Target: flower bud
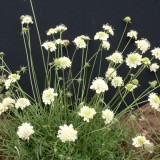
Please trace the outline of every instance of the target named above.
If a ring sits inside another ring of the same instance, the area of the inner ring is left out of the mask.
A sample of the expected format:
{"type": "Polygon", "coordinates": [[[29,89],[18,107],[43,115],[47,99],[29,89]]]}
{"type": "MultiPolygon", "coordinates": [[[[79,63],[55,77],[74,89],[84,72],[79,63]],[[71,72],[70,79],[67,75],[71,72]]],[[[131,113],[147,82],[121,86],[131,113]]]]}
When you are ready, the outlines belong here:
{"type": "Polygon", "coordinates": [[[78,83],[81,83],[82,81],[81,77],[80,79],[79,77],[77,80],[78,83]]]}
{"type": "Polygon", "coordinates": [[[157,81],[155,80],[156,81],[149,82],[150,86],[153,88],[155,88],[157,85],[157,81]]]}
{"type": "Polygon", "coordinates": [[[132,84],[137,85],[139,84],[139,81],[137,79],[133,79],[131,82],[132,84]]]}
{"type": "Polygon", "coordinates": [[[130,120],[133,120],[131,121],[136,120],[136,116],[132,114],[130,117],[130,120]]]}
{"type": "Polygon", "coordinates": [[[131,18],[128,16],[127,16],[122,20],[127,23],[131,23],[131,18]]]}
{"type": "Polygon", "coordinates": [[[0,52],[0,57],[3,57],[4,53],[5,52],[0,52]]]}
{"type": "Polygon", "coordinates": [[[87,68],[91,66],[90,65],[89,63],[85,63],[85,67],[87,68]]]}
{"type": "Polygon", "coordinates": [[[151,63],[151,62],[148,57],[146,57],[142,58],[142,60],[143,64],[148,65],[151,63]]]}
{"type": "Polygon", "coordinates": [[[70,92],[67,92],[66,95],[68,97],[72,97],[74,95],[70,92]]]}

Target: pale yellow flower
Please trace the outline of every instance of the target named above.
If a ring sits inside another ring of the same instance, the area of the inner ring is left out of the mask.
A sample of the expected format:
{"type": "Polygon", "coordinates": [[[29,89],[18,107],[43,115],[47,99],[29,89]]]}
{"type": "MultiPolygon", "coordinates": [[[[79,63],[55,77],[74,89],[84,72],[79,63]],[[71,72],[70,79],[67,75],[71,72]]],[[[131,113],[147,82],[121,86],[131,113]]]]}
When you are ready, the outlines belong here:
{"type": "Polygon", "coordinates": [[[90,85],[90,89],[95,90],[97,94],[103,93],[104,92],[108,90],[108,86],[107,83],[102,79],[104,78],[99,77],[94,80],[93,81],[91,87],[90,85]]]}
{"type": "Polygon", "coordinates": [[[131,144],[136,147],[141,147],[147,144],[150,144],[150,141],[145,138],[145,136],[138,136],[134,138],[132,138],[133,143],[131,144]]]}
{"type": "Polygon", "coordinates": [[[68,142],[74,142],[77,138],[77,131],[74,129],[72,124],[71,123],[68,127],[65,123],[64,125],[59,127],[58,134],[57,136],[63,143],[68,142]]]}
{"type": "Polygon", "coordinates": [[[133,30],[131,30],[127,33],[127,37],[128,37],[132,38],[136,40],[137,38],[138,32],[133,30]]]}
{"type": "Polygon", "coordinates": [[[80,110],[81,111],[77,114],[85,119],[82,119],[87,122],[89,122],[90,119],[93,119],[93,117],[96,113],[97,112],[93,109],[95,108],[91,108],[87,106],[83,106],[80,110]]]}
{"type": "Polygon", "coordinates": [[[157,59],[160,60],[160,48],[159,47],[157,48],[153,48],[155,49],[151,50],[152,55],[157,59]]]}
{"type": "Polygon", "coordinates": [[[34,133],[33,126],[29,125],[31,124],[26,122],[24,123],[20,126],[18,128],[17,134],[19,138],[21,138],[23,140],[28,140],[33,133],[34,133]]]}
{"type": "Polygon", "coordinates": [[[94,40],[99,40],[106,41],[109,37],[110,36],[106,33],[102,31],[99,32],[98,31],[94,37],[94,40]]]}
{"type": "Polygon", "coordinates": [[[113,36],[114,35],[114,31],[112,30],[114,30],[112,26],[108,24],[103,25],[102,27],[105,31],[113,36]]]}
{"type": "Polygon", "coordinates": [[[114,112],[109,109],[104,109],[106,110],[102,111],[102,118],[103,118],[106,125],[112,122],[112,121],[114,117],[114,112]]]}

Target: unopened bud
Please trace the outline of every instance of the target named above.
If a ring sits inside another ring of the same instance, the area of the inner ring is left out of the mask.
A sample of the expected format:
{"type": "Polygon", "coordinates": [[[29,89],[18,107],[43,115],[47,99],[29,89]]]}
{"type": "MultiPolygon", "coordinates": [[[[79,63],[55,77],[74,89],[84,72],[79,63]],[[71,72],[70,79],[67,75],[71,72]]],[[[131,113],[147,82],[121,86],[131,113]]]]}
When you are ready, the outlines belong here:
{"type": "Polygon", "coordinates": [[[131,18],[128,16],[127,16],[122,20],[127,23],[131,23],[131,18]]]}

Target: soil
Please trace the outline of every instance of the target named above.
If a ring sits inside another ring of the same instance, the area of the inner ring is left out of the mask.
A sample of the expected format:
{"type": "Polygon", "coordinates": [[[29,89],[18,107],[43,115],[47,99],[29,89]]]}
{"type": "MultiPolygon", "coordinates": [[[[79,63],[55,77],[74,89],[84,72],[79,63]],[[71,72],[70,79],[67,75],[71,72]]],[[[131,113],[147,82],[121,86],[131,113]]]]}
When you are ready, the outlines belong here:
{"type": "MultiPolygon", "coordinates": [[[[120,120],[120,124],[126,124],[127,129],[128,128],[130,136],[131,135],[142,135],[146,136],[146,138],[156,146],[159,144],[160,144],[160,110],[156,110],[152,108],[151,107],[149,104],[147,104],[143,106],[137,109],[136,109],[128,114],[124,115],[120,120]],[[133,116],[132,117],[132,118],[129,117],[133,116]],[[131,132],[133,133],[130,133],[131,132]]],[[[144,160],[149,160],[156,155],[159,154],[159,157],[156,157],[158,158],[153,160],[160,160],[160,153],[158,149],[154,149],[152,154],[148,153],[147,152],[144,156],[144,160]]],[[[132,146],[129,146],[129,149],[131,149],[135,151],[136,151],[140,150],[132,146]]]]}

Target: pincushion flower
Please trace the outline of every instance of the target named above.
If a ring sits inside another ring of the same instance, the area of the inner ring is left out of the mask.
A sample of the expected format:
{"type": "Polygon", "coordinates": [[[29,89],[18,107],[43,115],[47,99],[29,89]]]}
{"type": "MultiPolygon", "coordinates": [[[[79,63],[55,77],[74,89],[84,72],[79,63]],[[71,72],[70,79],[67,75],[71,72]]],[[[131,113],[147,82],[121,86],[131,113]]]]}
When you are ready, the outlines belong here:
{"type": "Polygon", "coordinates": [[[29,140],[30,136],[34,133],[33,126],[31,126],[31,124],[26,122],[24,123],[22,123],[22,125],[18,127],[18,129],[17,133],[18,137],[22,139],[23,140],[29,140]]]}
{"type": "Polygon", "coordinates": [[[54,64],[57,68],[58,69],[63,69],[70,68],[72,63],[70,59],[66,57],[61,57],[59,58],[58,58],[54,60],[54,64]]]}
{"type": "Polygon", "coordinates": [[[108,90],[108,86],[104,80],[102,79],[104,78],[99,77],[94,80],[93,81],[91,87],[90,85],[90,89],[95,90],[97,94],[103,93],[104,92],[108,90]]]}
{"type": "Polygon", "coordinates": [[[133,30],[131,30],[127,33],[127,37],[133,38],[133,39],[137,40],[137,38],[138,32],[133,30]]]}
{"type": "Polygon", "coordinates": [[[99,40],[106,41],[109,37],[110,36],[106,33],[102,31],[99,32],[98,31],[94,37],[94,40],[99,40]]]}
{"type": "Polygon", "coordinates": [[[126,61],[126,65],[130,67],[128,68],[135,68],[140,65],[141,65],[142,57],[143,56],[137,53],[131,53],[127,56],[126,61]]]}
{"type": "Polygon", "coordinates": [[[107,41],[102,41],[102,48],[108,50],[110,49],[110,43],[107,41]]]}
{"type": "Polygon", "coordinates": [[[111,80],[111,79],[116,77],[117,75],[117,71],[113,68],[108,68],[108,69],[105,74],[106,79],[111,80]]]}
{"type": "Polygon", "coordinates": [[[13,83],[14,82],[15,82],[20,79],[20,75],[18,74],[10,74],[8,77],[8,79],[11,79],[13,83]]]}
{"type": "Polygon", "coordinates": [[[77,114],[85,119],[82,119],[87,122],[89,122],[90,119],[93,119],[93,117],[96,113],[97,112],[93,109],[95,108],[91,108],[87,106],[83,106],[80,110],[81,111],[77,114]]]}
{"type": "Polygon", "coordinates": [[[67,27],[63,24],[56,26],[56,28],[54,28],[58,31],[56,32],[63,32],[67,30],[67,27]]]}
{"type": "Polygon", "coordinates": [[[43,43],[42,46],[48,51],[52,52],[56,51],[56,46],[55,42],[51,41],[47,41],[43,43]]]}
{"type": "Polygon", "coordinates": [[[12,79],[6,79],[4,83],[5,88],[8,89],[9,89],[10,86],[13,81],[12,79]]]}
{"type": "Polygon", "coordinates": [[[144,57],[143,59],[142,57],[142,63],[146,65],[150,65],[151,63],[150,59],[148,57],[144,57]]]}
{"type": "Polygon", "coordinates": [[[155,109],[158,109],[160,106],[160,99],[156,93],[150,93],[148,100],[150,102],[150,106],[155,109]]]}
{"type": "Polygon", "coordinates": [[[48,103],[50,105],[53,101],[54,103],[54,97],[59,95],[53,91],[55,90],[53,88],[49,88],[45,90],[44,90],[42,95],[42,99],[46,106],[48,103]]]}
{"type": "Polygon", "coordinates": [[[57,33],[58,32],[56,28],[50,28],[47,32],[48,37],[49,35],[53,35],[57,33]]]}
{"type": "Polygon", "coordinates": [[[58,133],[57,137],[64,143],[68,141],[69,142],[73,141],[74,142],[77,138],[77,131],[74,129],[72,124],[71,123],[68,127],[65,123],[64,125],[59,127],[58,133]]]}
{"type": "Polygon", "coordinates": [[[112,122],[112,121],[114,117],[114,112],[108,109],[104,109],[106,110],[102,111],[102,118],[103,118],[106,125],[112,122]]]}
{"type": "Polygon", "coordinates": [[[63,40],[63,44],[66,48],[70,43],[70,41],[66,39],[63,40]]]}
{"type": "Polygon", "coordinates": [[[156,59],[160,60],[160,48],[158,47],[159,48],[154,48],[151,52],[152,54],[156,59]]]}
{"type": "Polygon", "coordinates": [[[33,21],[31,16],[27,15],[22,15],[20,18],[22,26],[24,24],[33,24],[33,21]]]}
{"type": "Polygon", "coordinates": [[[153,72],[157,72],[157,71],[160,67],[157,63],[152,63],[150,66],[150,71],[153,72]]]}
{"type": "Polygon", "coordinates": [[[132,138],[133,143],[131,144],[136,147],[141,147],[145,145],[150,144],[150,141],[145,138],[147,137],[143,136],[137,136],[134,138],[132,138]]]}
{"type": "Polygon", "coordinates": [[[90,40],[90,37],[85,35],[82,35],[78,37],[80,37],[80,38],[86,41],[90,40]]]}
{"type": "Polygon", "coordinates": [[[138,49],[141,51],[143,52],[141,53],[145,53],[150,47],[151,46],[149,41],[146,39],[143,38],[140,40],[135,41],[136,44],[138,49]]]}
{"type": "Polygon", "coordinates": [[[31,105],[29,100],[26,98],[20,98],[16,101],[15,106],[17,109],[19,108],[23,110],[25,108],[31,105]]]}
{"type": "Polygon", "coordinates": [[[122,77],[118,76],[114,78],[113,78],[111,82],[111,84],[114,88],[119,87],[123,85],[123,81],[122,77]]]}
{"type": "Polygon", "coordinates": [[[8,107],[13,107],[14,103],[15,105],[15,100],[9,97],[5,98],[4,98],[2,102],[1,104],[0,102],[0,115],[4,112],[5,112],[10,108],[8,107]]]}
{"type": "Polygon", "coordinates": [[[62,39],[57,39],[56,38],[55,43],[59,45],[64,45],[64,43],[62,39]]]}
{"type": "Polygon", "coordinates": [[[102,27],[105,31],[113,36],[114,34],[113,27],[111,25],[107,24],[103,25],[102,27]]]}
{"type": "Polygon", "coordinates": [[[77,48],[86,48],[86,44],[85,40],[80,37],[76,37],[78,38],[75,38],[73,42],[76,44],[77,48]]]}
{"type": "Polygon", "coordinates": [[[1,103],[0,104],[0,115],[4,112],[8,110],[8,107],[4,105],[1,103]]]}
{"type": "Polygon", "coordinates": [[[8,98],[4,98],[2,102],[3,105],[8,106],[6,107],[13,106],[15,104],[15,100],[10,97],[6,97],[8,98]]]}
{"type": "Polygon", "coordinates": [[[116,64],[124,62],[123,61],[123,57],[121,53],[117,51],[115,52],[111,55],[105,58],[108,60],[110,60],[116,64]]]}
{"type": "Polygon", "coordinates": [[[133,92],[135,88],[136,90],[137,86],[137,85],[130,83],[128,83],[125,87],[126,90],[130,92],[133,92]]]}

